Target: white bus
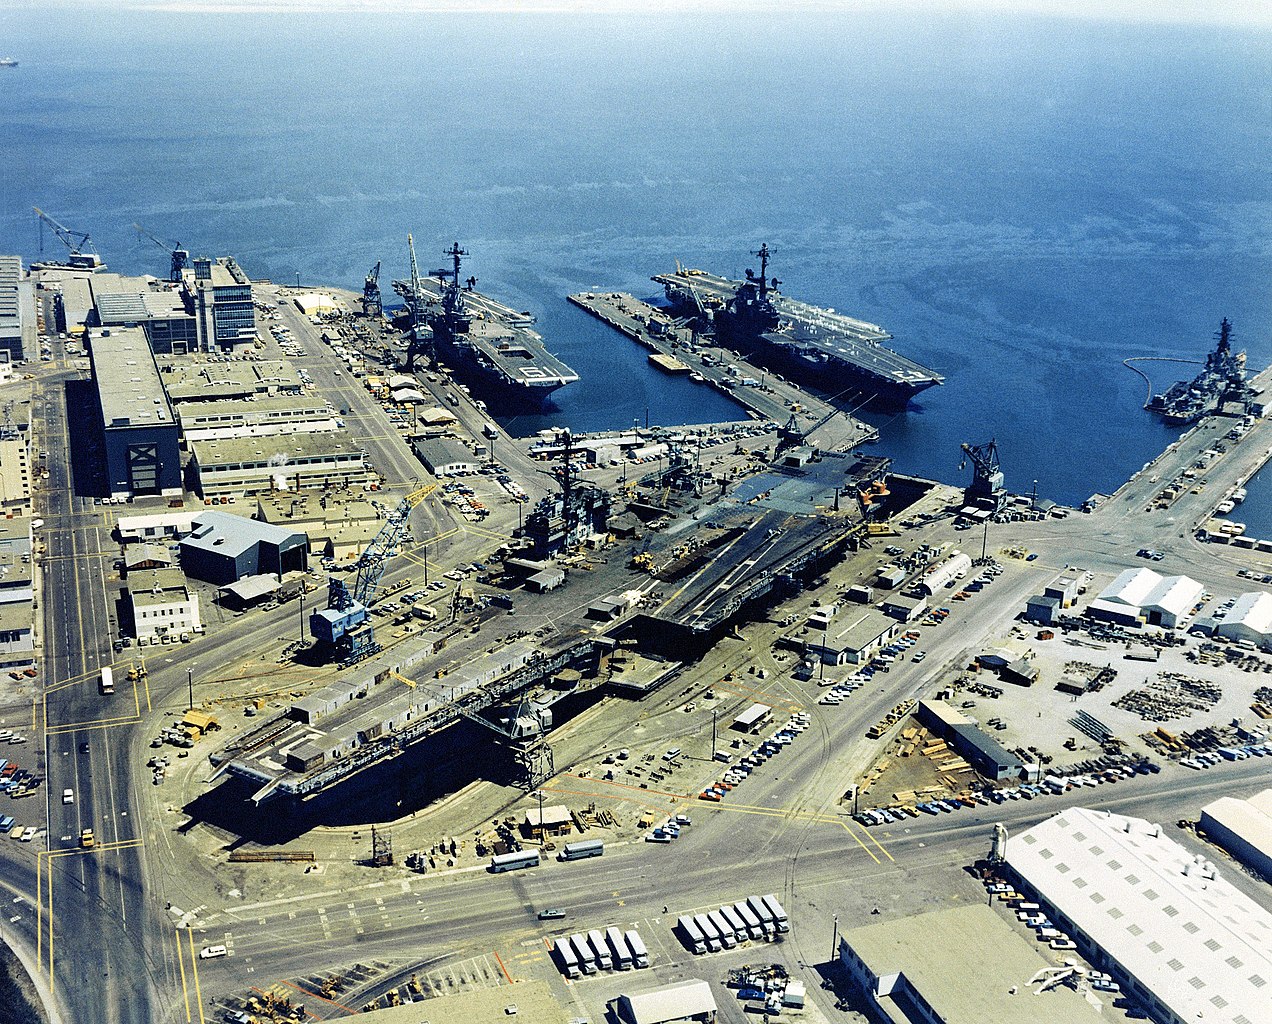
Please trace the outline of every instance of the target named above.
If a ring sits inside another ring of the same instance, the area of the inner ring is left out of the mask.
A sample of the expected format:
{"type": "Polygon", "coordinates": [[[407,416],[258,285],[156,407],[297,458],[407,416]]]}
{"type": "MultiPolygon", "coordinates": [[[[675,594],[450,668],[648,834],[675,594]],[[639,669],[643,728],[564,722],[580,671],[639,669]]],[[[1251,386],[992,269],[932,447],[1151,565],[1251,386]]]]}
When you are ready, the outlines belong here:
{"type": "Polygon", "coordinates": [[[488,870],[493,873],[497,873],[539,866],[540,862],[540,854],[536,848],[531,850],[501,854],[493,856],[488,870]]]}
{"type": "Polygon", "coordinates": [[[109,695],[114,693],[113,673],[111,667],[102,667],[100,677],[99,686],[100,692],[104,695],[109,695]]]}

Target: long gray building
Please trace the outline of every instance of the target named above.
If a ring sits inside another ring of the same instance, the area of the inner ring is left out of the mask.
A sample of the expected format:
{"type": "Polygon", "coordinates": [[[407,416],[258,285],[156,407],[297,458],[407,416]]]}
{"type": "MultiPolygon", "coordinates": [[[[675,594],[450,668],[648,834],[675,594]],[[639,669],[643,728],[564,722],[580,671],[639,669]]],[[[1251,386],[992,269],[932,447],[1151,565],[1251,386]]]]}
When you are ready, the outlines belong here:
{"type": "Polygon", "coordinates": [[[23,300],[21,290],[23,271],[20,257],[3,255],[0,259],[0,351],[7,351],[10,361],[15,362],[24,358],[24,333],[23,300]]]}
{"type": "Polygon", "coordinates": [[[89,334],[89,353],[103,424],[109,491],[112,496],[125,497],[155,493],[177,497],[183,494],[177,424],[146,336],[140,328],[97,328],[89,334]]]}

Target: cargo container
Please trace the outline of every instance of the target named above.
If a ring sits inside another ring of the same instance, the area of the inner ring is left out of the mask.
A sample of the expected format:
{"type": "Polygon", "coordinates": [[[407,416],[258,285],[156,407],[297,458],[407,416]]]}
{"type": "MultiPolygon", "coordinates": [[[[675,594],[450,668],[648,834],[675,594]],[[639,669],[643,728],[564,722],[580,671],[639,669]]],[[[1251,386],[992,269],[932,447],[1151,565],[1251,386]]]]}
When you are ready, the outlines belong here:
{"type": "Polygon", "coordinates": [[[576,933],[570,936],[569,941],[575,952],[581,971],[585,974],[594,974],[597,970],[597,964],[594,953],[581,933],[576,933]]]}
{"type": "Polygon", "coordinates": [[[765,930],[762,922],[751,909],[747,903],[742,900],[734,904],[734,909],[737,914],[744,922],[752,938],[758,940],[765,937],[765,930]]]}
{"type": "Polygon", "coordinates": [[[720,912],[732,929],[738,942],[746,941],[749,937],[749,928],[744,920],[732,905],[726,904],[720,908],[720,912]]]}
{"type": "Polygon", "coordinates": [[[772,938],[778,929],[774,914],[761,897],[757,896],[749,896],[746,902],[751,911],[760,922],[765,931],[766,937],[772,938]]]}
{"type": "Polygon", "coordinates": [[[708,950],[712,952],[717,952],[723,948],[720,934],[714,924],[706,914],[695,914],[694,919],[702,934],[708,950]]]}
{"type": "Polygon", "coordinates": [[[775,924],[779,932],[789,932],[789,922],[786,913],[774,895],[770,894],[763,897],[763,900],[770,909],[774,917],[775,924]]]}
{"type": "Polygon", "coordinates": [[[693,953],[699,954],[707,952],[704,935],[692,915],[686,915],[678,918],[677,926],[684,940],[693,953]]]}
{"type": "Polygon", "coordinates": [[[633,958],[634,966],[639,969],[649,967],[649,959],[647,950],[637,930],[631,929],[625,933],[625,940],[633,958]]]}
{"type": "Polygon", "coordinates": [[[554,944],[554,950],[561,970],[567,978],[578,978],[581,974],[578,958],[568,938],[562,937],[556,940],[554,944]]]}
{"type": "Polygon", "coordinates": [[[621,971],[631,969],[633,965],[633,955],[629,948],[622,931],[618,928],[612,926],[606,929],[605,937],[613,957],[614,967],[621,971]]]}

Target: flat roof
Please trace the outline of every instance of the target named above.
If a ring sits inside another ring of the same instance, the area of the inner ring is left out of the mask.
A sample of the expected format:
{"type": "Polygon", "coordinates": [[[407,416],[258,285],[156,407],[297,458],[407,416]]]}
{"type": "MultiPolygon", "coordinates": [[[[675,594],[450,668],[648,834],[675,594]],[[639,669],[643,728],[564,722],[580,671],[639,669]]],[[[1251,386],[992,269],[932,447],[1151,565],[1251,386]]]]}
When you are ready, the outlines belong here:
{"type": "Polygon", "coordinates": [[[279,590],[281,585],[274,576],[267,574],[260,574],[245,577],[221,588],[224,592],[228,592],[242,601],[250,601],[273,593],[279,590]]]}
{"type": "Polygon", "coordinates": [[[212,467],[226,465],[241,465],[247,468],[273,465],[282,469],[299,462],[320,462],[327,456],[364,456],[364,449],[343,431],[323,431],[252,437],[199,440],[189,442],[189,448],[200,467],[212,467]]]}
{"type": "Polygon", "coordinates": [[[152,352],[143,330],[131,327],[95,328],[91,334],[90,354],[105,426],[109,429],[113,427],[175,426],[174,417],[152,352]]]}
{"type": "Polygon", "coordinates": [[[454,438],[442,437],[416,442],[414,447],[418,456],[432,465],[445,465],[458,462],[477,463],[481,460],[466,445],[454,438]]]}
{"type": "Polygon", "coordinates": [[[621,994],[617,1001],[617,1013],[620,1020],[632,1024],[662,1024],[715,1013],[717,1008],[710,986],[705,980],[691,979],[676,985],[633,995],[621,994]]]}
{"type": "Polygon", "coordinates": [[[1203,807],[1202,814],[1211,818],[1234,834],[1265,857],[1272,859],[1272,787],[1247,800],[1230,797],[1222,797],[1203,807]]]}
{"type": "Polygon", "coordinates": [[[165,358],[162,365],[164,383],[173,402],[220,400],[283,389],[299,392],[301,385],[300,376],[289,363],[281,360],[258,360],[246,358],[214,358],[191,361],[189,356],[165,358]]]}
{"type": "MultiPolygon", "coordinates": [[[[885,633],[896,626],[895,620],[872,608],[865,608],[845,617],[842,628],[826,639],[833,639],[838,646],[843,649],[859,650],[869,646],[885,633]]],[[[824,646],[832,646],[828,641],[824,646]]]]}
{"type": "MultiPolygon", "coordinates": [[[[851,949],[877,979],[899,973],[944,1024],[1037,1024],[1041,1021],[1062,1021],[1066,1024],[1094,1024],[1102,1019],[1080,994],[1065,986],[1057,986],[1037,996],[1025,987],[1038,971],[1054,965],[989,906],[978,904],[923,914],[844,931],[842,944],[851,949]]],[[[886,1007],[891,1003],[886,995],[878,999],[886,1007]]]]}
{"type": "Polygon", "coordinates": [[[0,255],[0,330],[9,335],[21,328],[22,317],[19,290],[22,280],[22,265],[20,256],[0,255]]]}
{"type": "Polygon", "coordinates": [[[179,405],[176,411],[183,429],[207,426],[231,426],[236,419],[244,422],[267,417],[269,413],[286,412],[327,414],[333,417],[337,414],[326,400],[314,396],[287,394],[267,394],[249,398],[230,398],[211,403],[186,403],[179,405]]]}
{"type": "Polygon", "coordinates": [[[1141,986],[1181,1019],[1243,1024],[1266,1021],[1272,990],[1272,915],[1227,881],[1201,855],[1195,855],[1167,836],[1162,826],[1140,819],[1080,807],[1068,809],[1007,841],[1006,861],[1043,900],[1068,918],[1141,986]]]}

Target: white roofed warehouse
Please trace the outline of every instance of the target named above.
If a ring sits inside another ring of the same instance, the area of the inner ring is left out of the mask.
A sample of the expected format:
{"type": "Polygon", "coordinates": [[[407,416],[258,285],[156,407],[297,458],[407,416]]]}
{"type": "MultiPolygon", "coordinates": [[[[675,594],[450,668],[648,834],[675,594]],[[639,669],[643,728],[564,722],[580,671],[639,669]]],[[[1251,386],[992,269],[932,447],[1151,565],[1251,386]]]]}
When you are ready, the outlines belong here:
{"type": "Polygon", "coordinates": [[[615,1004],[616,1017],[623,1024],[671,1024],[675,1022],[704,1022],[708,1024],[716,1019],[717,1008],[708,982],[700,980],[689,980],[678,985],[635,995],[620,995],[615,1004]]]}
{"type": "Polygon", "coordinates": [[[1261,646],[1272,634],[1272,595],[1265,592],[1248,592],[1239,596],[1226,616],[1215,628],[1216,635],[1233,640],[1245,640],[1261,646]]]}
{"type": "Polygon", "coordinates": [[[1272,882],[1272,788],[1268,788],[1246,800],[1229,797],[1220,798],[1202,808],[1199,825],[1206,837],[1221,847],[1243,864],[1272,882]]]}
{"type": "Polygon", "coordinates": [[[1098,968],[1109,971],[1133,1000],[1143,1006],[1154,1020],[1178,1024],[1257,1024],[1268,1021],[1272,1012],[1272,915],[1219,875],[1214,865],[1168,838],[1159,824],[1102,811],[1073,807],[1008,840],[1004,860],[1020,891],[1032,894],[1052,920],[1077,943],[1079,952],[1098,968]]]}

